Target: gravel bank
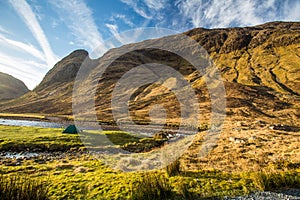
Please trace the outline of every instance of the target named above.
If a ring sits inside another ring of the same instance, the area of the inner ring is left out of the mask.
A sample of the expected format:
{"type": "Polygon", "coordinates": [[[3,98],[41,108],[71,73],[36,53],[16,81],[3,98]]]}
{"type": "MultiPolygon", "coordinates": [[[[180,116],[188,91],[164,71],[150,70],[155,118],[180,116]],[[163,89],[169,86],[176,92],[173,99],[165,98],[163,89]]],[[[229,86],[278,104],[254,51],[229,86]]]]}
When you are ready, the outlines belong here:
{"type": "Polygon", "coordinates": [[[224,198],[227,200],[300,200],[300,189],[292,189],[288,190],[275,192],[259,192],[253,193],[247,196],[231,198],[224,198]]]}

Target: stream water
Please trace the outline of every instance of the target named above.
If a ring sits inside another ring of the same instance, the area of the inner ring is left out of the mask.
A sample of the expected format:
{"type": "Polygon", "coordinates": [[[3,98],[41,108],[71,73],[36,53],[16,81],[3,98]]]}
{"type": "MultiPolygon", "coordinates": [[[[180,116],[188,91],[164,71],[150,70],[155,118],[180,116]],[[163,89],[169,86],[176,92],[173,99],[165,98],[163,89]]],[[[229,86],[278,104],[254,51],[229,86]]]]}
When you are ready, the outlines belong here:
{"type": "Polygon", "coordinates": [[[22,120],[6,119],[0,118],[0,125],[18,126],[36,127],[51,128],[58,128],[65,127],[65,124],[54,122],[39,121],[35,120],[22,120]]]}

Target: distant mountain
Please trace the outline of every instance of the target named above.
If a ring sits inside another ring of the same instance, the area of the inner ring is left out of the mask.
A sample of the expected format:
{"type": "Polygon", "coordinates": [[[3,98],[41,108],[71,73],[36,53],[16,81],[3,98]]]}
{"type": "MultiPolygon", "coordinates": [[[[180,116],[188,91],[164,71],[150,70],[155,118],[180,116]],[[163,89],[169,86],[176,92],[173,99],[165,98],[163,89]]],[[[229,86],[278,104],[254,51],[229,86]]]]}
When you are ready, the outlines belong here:
{"type": "Polygon", "coordinates": [[[83,50],[76,50],[69,55],[64,58],[60,61],[47,73],[42,81],[34,90],[29,92],[25,95],[13,101],[7,102],[0,104],[1,110],[5,112],[38,113],[68,114],[71,114],[72,91],[73,87],[73,82],[76,76],[77,72],[83,61],[88,55],[87,51],[83,50]]]}
{"type": "MultiPolygon", "coordinates": [[[[252,27],[215,29],[197,28],[183,33],[192,38],[205,48],[221,73],[226,91],[227,118],[233,121],[238,119],[263,120],[274,122],[285,122],[289,124],[299,124],[300,80],[300,22],[273,22],[252,27]]],[[[124,55],[111,64],[109,68],[104,72],[102,78],[98,80],[99,71],[92,71],[88,81],[98,81],[95,100],[98,119],[102,121],[112,121],[111,102],[111,96],[118,80],[127,72],[135,67],[148,61],[160,63],[170,66],[182,74],[195,90],[200,101],[200,109],[204,119],[209,120],[211,107],[209,94],[202,77],[191,64],[174,54],[155,49],[151,50],[141,50],[124,55]]],[[[58,114],[71,114],[72,95],[73,81],[82,62],[88,54],[81,49],[72,53],[54,66],[35,90],[15,101],[0,105],[0,112],[36,112],[58,114]]],[[[178,123],[180,111],[173,93],[159,85],[145,85],[135,92],[130,103],[131,114],[136,121],[148,121],[150,107],[155,104],[161,104],[168,108],[167,113],[171,123],[178,123]]],[[[122,50],[137,49],[148,44],[163,44],[166,38],[149,40],[134,44],[125,45],[119,48],[111,49],[102,57],[91,62],[101,67],[112,57],[122,50]]],[[[173,46],[179,49],[184,48],[188,45],[176,40],[176,35],[166,37],[175,39],[173,46]]],[[[87,89],[82,88],[82,94],[88,93],[87,89]]],[[[82,114],[88,114],[83,109],[82,114]]]]}
{"type": "Polygon", "coordinates": [[[16,78],[8,74],[7,74],[0,72],[0,100],[7,100],[16,98],[21,96],[27,92],[29,91],[29,90],[25,84],[23,82],[16,78]]]}

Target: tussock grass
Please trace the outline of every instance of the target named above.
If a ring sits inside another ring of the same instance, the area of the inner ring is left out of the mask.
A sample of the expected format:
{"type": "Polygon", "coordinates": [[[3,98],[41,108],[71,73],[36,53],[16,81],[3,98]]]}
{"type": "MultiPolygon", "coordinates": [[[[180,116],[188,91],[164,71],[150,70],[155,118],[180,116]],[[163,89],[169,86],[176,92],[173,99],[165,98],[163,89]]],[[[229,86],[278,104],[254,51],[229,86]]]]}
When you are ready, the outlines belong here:
{"type": "Polygon", "coordinates": [[[172,189],[168,181],[165,177],[158,174],[153,173],[149,173],[144,176],[138,182],[134,187],[133,191],[132,192],[132,199],[135,200],[148,200],[159,199],[163,200],[168,199],[172,199],[173,196],[172,189]]]}
{"type": "Polygon", "coordinates": [[[50,199],[48,191],[48,187],[46,182],[38,181],[25,177],[16,175],[12,176],[5,176],[1,175],[0,178],[0,199],[3,200],[46,200],[50,199]]]}
{"type": "Polygon", "coordinates": [[[300,173],[298,173],[294,171],[290,171],[286,172],[279,172],[271,173],[261,172],[257,172],[252,174],[251,177],[256,188],[257,188],[262,191],[269,190],[274,190],[284,188],[299,188],[300,186],[300,173]]]}
{"type": "Polygon", "coordinates": [[[176,160],[167,166],[166,167],[165,169],[168,176],[175,176],[180,174],[180,162],[178,158],[177,160],[176,160]]]}

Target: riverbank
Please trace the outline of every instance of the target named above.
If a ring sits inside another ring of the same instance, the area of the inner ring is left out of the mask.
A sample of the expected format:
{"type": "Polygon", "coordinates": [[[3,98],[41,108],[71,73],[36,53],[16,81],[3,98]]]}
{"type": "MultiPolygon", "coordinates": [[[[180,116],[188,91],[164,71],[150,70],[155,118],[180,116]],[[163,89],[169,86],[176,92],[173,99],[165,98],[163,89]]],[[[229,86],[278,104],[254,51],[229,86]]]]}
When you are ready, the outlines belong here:
{"type": "Polygon", "coordinates": [[[73,116],[69,115],[52,115],[46,114],[28,113],[24,113],[20,114],[14,113],[0,113],[0,118],[6,119],[21,120],[30,120],[41,121],[60,122],[71,122],[74,120],[73,116]]]}

